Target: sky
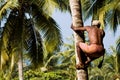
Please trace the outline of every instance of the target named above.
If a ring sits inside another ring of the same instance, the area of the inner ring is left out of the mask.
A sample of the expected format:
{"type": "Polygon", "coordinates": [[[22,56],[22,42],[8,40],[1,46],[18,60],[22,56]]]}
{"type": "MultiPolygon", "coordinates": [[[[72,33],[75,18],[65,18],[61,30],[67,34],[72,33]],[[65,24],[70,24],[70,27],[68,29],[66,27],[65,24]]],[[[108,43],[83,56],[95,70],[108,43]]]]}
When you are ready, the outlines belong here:
{"type": "MultiPolygon", "coordinates": [[[[63,41],[66,43],[67,43],[70,41],[66,38],[71,38],[71,37],[73,33],[72,29],[70,28],[71,26],[72,21],[71,16],[68,12],[61,12],[58,10],[56,10],[52,16],[55,20],[61,29],[62,37],[63,37],[63,41]]],[[[113,33],[109,28],[105,29],[105,34],[106,34],[103,41],[106,51],[109,52],[110,50],[110,46],[112,46],[110,45],[115,46],[115,44],[116,38],[117,40],[120,34],[120,30],[119,32],[120,28],[120,25],[118,28],[115,37],[113,33]]],[[[84,25],[91,25],[91,19],[88,19],[88,20],[84,22],[84,25]]],[[[4,24],[1,25],[3,26],[4,24]]],[[[5,22],[1,22],[3,23],[5,22]]]]}
{"type": "MultiPolygon", "coordinates": [[[[57,10],[56,10],[53,15],[52,17],[54,18],[61,29],[61,32],[63,37],[63,41],[66,43],[69,41],[67,40],[65,39],[68,38],[72,36],[73,32],[71,28],[70,28],[72,21],[71,16],[68,12],[64,12],[64,13],[57,10]]],[[[105,29],[105,35],[103,43],[104,43],[105,48],[107,51],[108,53],[110,50],[110,46],[112,46],[110,45],[115,46],[115,41],[118,37],[120,33],[119,34],[120,27],[119,27],[116,33],[116,36],[114,36],[114,35],[110,29],[108,28],[105,29]]],[[[91,25],[91,21],[89,18],[85,23],[84,21],[84,25],[91,25]]]]}

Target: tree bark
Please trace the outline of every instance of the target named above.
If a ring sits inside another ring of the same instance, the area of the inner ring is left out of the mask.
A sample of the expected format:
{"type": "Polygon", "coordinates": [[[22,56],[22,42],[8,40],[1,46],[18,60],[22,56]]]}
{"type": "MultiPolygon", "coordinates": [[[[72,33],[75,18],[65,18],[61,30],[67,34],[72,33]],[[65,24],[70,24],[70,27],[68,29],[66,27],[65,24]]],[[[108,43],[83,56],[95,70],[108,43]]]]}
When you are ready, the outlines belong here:
{"type": "Polygon", "coordinates": [[[18,0],[19,2],[19,6],[20,4],[19,9],[19,29],[18,30],[20,31],[18,35],[20,36],[18,41],[21,43],[18,45],[18,58],[19,56],[18,65],[19,79],[19,80],[23,80],[23,54],[22,56],[23,48],[23,27],[24,15],[23,4],[23,0],[18,0]]]}
{"type": "Polygon", "coordinates": [[[17,54],[19,55],[18,68],[19,76],[19,80],[23,80],[23,60],[22,56],[23,58],[22,53],[17,54]]]}
{"type": "MultiPolygon", "coordinates": [[[[83,27],[82,15],[81,4],[80,0],[69,0],[70,6],[72,17],[73,26],[76,27],[81,27],[79,26],[83,27]]],[[[84,40],[84,33],[79,34],[82,36],[80,36],[76,33],[74,33],[75,45],[75,49],[76,61],[76,65],[80,63],[85,64],[83,63],[85,63],[85,58],[84,60],[85,56],[83,55],[80,54],[84,54],[82,53],[78,54],[77,51],[76,45],[79,41],[83,42],[84,40]]],[[[81,68],[76,70],[77,76],[77,80],[88,80],[88,76],[87,67],[86,68],[84,64],[84,67],[83,69],[83,67],[81,68]]]]}

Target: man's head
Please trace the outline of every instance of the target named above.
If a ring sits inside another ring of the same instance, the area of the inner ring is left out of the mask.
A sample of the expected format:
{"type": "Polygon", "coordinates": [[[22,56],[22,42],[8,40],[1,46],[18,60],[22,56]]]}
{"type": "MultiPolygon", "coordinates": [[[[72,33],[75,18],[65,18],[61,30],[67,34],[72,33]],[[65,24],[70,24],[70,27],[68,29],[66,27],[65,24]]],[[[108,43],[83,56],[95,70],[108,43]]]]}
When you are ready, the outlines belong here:
{"type": "Polygon", "coordinates": [[[97,26],[99,29],[101,24],[99,20],[93,20],[92,22],[92,26],[97,26]]]}

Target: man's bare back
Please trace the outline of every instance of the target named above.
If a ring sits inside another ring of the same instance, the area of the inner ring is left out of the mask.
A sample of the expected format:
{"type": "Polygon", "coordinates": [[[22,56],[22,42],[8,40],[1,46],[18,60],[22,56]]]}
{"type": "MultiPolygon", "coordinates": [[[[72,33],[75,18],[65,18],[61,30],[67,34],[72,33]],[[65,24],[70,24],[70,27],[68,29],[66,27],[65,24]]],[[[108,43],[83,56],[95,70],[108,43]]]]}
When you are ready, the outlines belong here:
{"type": "Polygon", "coordinates": [[[103,46],[103,38],[105,33],[104,32],[104,31],[98,28],[96,27],[98,26],[93,26],[91,27],[86,27],[87,33],[88,31],[88,35],[90,42],[88,43],[93,44],[99,44],[97,45],[101,44],[100,45],[102,44],[103,46]]]}
{"type": "Polygon", "coordinates": [[[81,49],[89,59],[89,60],[85,62],[87,63],[91,61],[104,55],[105,51],[103,43],[103,39],[105,35],[105,32],[101,29],[99,29],[100,25],[91,25],[93,26],[79,27],[77,28],[72,26],[71,28],[76,32],[79,33],[79,31],[87,31],[88,33],[89,40],[89,44],[83,42],[79,42],[75,45],[77,45],[77,50],[78,48],[77,53],[81,53],[80,52],[81,49]]]}
{"type": "Polygon", "coordinates": [[[103,42],[103,38],[105,34],[104,31],[98,28],[96,27],[98,26],[94,26],[90,27],[91,26],[87,27],[89,26],[85,27],[85,29],[88,33],[89,40],[89,44],[83,43],[84,42],[79,42],[79,45],[82,50],[86,53],[86,55],[91,57],[92,58],[96,58],[101,57],[99,56],[104,54],[104,53],[103,49],[104,50],[103,42]]]}

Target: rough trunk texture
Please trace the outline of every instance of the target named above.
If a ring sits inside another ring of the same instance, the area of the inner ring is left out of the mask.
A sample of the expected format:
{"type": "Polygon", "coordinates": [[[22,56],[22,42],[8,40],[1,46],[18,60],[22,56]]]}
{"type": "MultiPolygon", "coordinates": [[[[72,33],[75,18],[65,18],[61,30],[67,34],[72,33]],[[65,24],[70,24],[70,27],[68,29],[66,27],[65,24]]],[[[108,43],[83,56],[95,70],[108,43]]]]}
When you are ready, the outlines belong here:
{"type": "Polygon", "coordinates": [[[20,44],[18,46],[19,49],[17,50],[19,50],[18,53],[19,60],[18,61],[18,66],[19,76],[19,80],[23,80],[23,54],[22,56],[23,48],[23,23],[24,19],[23,21],[24,17],[24,11],[22,7],[23,7],[22,4],[23,4],[23,0],[18,0],[19,2],[19,9],[18,7],[19,11],[19,32],[20,30],[19,37],[20,35],[18,42],[19,40],[20,44]]]}
{"type": "MultiPolygon", "coordinates": [[[[81,4],[80,0],[69,0],[70,4],[71,11],[72,17],[73,26],[76,27],[81,27],[79,26],[83,27],[82,15],[81,8],[81,4]]],[[[87,68],[83,68],[85,69],[81,69],[77,70],[79,69],[76,70],[77,76],[77,80],[88,80],[88,77],[87,68]]],[[[76,43],[79,41],[84,41],[84,34],[83,33],[81,34],[82,36],[77,35],[79,34],[74,33],[75,43],[75,45],[76,47],[76,43]]],[[[77,49],[75,48],[76,62],[76,64],[79,64],[80,60],[79,56],[81,55],[79,54],[77,54],[77,49]]],[[[81,58],[83,62],[82,62],[84,65],[84,59],[83,61],[84,57],[83,59],[84,56],[81,57],[83,58],[81,58]]]]}
{"type": "Polygon", "coordinates": [[[22,53],[19,53],[19,57],[18,66],[19,78],[19,80],[23,80],[23,64],[22,53]]]}

